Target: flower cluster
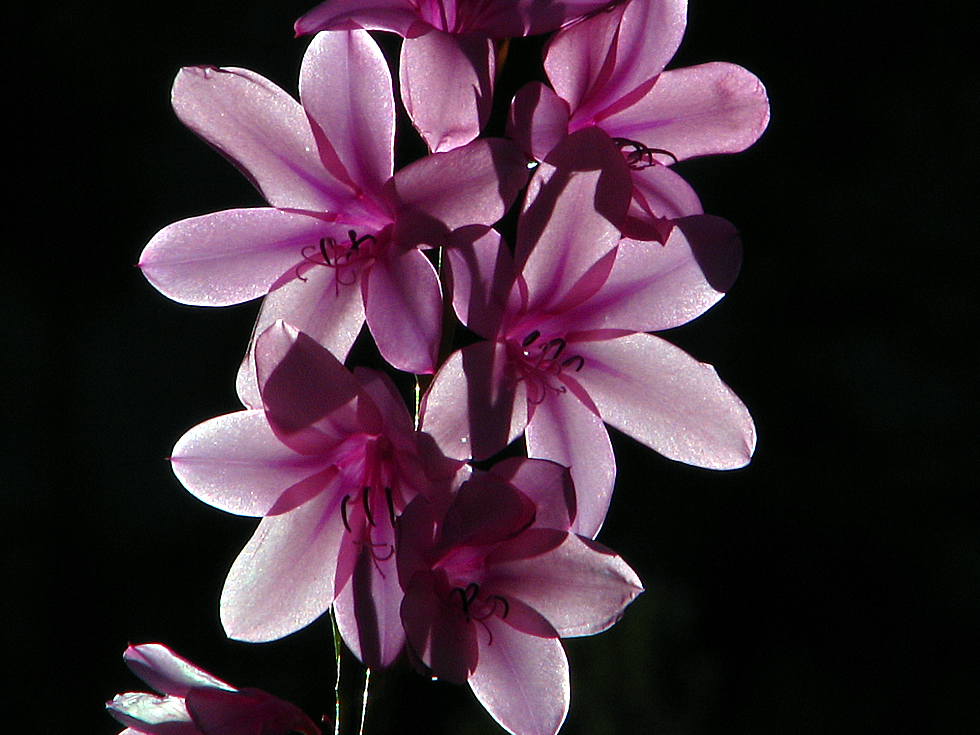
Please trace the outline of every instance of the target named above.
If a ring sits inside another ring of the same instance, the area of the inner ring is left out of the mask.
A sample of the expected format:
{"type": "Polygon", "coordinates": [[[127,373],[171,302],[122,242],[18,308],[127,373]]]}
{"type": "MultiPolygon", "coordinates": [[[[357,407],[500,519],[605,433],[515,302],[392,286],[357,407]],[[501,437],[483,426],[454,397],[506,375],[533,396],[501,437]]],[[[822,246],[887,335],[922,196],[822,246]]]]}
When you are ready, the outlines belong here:
{"type": "MultiPolygon", "coordinates": [[[[686,29],[686,0],[367,0],[328,0],[297,21],[297,33],[314,34],[299,72],[299,101],[254,71],[196,66],[179,71],[172,103],[180,121],[234,162],[262,192],[268,207],[227,210],[174,223],[152,237],[138,264],[155,288],[181,303],[216,306],[263,298],[257,324],[236,381],[243,410],[206,421],[181,437],[171,456],[174,472],[190,493],[223,511],[262,519],[228,574],[220,600],[221,621],[230,638],[268,642],[296,632],[331,609],[346,646],[369,668],[389,667],[402,653],[430,676],[468,685],[491,715],[511,733],[553,735],[562,726],[569,704],[569,674],[561,638],[594,634],[611,626],[643,587],[626,561],[596,541],[612,497],[617,468],[606,423],[669,458],[713,470],[747,465],[756,445],[750,412],[713,370],[654,333],[687,323],[714,305],[735,281],[742,245],[732,224],[704,212],[695,191],[671,167],[685,158],[740,151],[759,138],[769,119],[765,89],[748,71],[726,62],[665,71],[686,29]],[[549,84],[530,82],[511,100],[506,138],[481,137],[494,99],[494,79],[508,39],[551,32],[542,60],[549,84]],[[368,30],[401,35],[400,99],[430,154],[395,170],[395,88],[385,59],[368,30]],[[412,413],[388,373],[344,364],[364,326],[387,365],[415,375],[421,396],[412,413]],[[511,243],[496,226],[513,206],[520,210],[511,243]],[[522,435],[527,456],[496,457],[522,435]],[[456,320],[473,338],[453,345],[456,320]]],[[[163,695],[119,695],[109,709],[134,732],[161,732],[162,722],[187,724],[174,733],[277,732],[318,730],[296,710],[264,693],[230,688],[156,645],[127,650],[129,665],[163,695]],[[221,724],[233,702],[246,727],[221,724]]]]}

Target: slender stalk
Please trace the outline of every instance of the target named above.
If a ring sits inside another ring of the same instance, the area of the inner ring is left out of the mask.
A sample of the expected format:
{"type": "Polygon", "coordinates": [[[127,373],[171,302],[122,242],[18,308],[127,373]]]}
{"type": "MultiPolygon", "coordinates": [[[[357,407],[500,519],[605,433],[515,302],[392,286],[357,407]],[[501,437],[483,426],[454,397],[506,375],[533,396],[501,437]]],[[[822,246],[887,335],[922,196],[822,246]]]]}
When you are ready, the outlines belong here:
{"type": "Polygon", "coordinates": [[[364,687],[362,697],[360,719],[360,724],[358,732],[358,735],[364,735],[365,721],[369,695],[369,686],[371,674],[371,668],[365,668],[364,687]]]}
{"type": "Polygon", "coordinates": [[[334,735],[340,735],[341,719],[341,694],[340,690],[341,678],[341,659],[342,643],[339,629],[332,606],[329,611],[333,634],[333,643],[335,656],[336,674],[334,689],[335,701],[334,735]]]}

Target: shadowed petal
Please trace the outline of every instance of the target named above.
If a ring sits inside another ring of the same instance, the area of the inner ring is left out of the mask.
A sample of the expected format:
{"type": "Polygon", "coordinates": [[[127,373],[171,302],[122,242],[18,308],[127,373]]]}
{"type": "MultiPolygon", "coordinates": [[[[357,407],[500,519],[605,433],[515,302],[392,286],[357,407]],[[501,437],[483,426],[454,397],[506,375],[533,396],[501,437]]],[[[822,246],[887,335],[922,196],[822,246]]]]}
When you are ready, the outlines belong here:
{"type": "Polygon", "coordinates": [[[300,76],[300,95],[303,106],[320,128],[354,183],[365,190],[371,199],[380,201],[382,187],[392,174],[395,118],[391,78],[387,64],[378,46],[365,31],[318,33],[304,56],[300,76]]]}
{"type": "Polygon", "coordinates": [[[711,469],[734,469],[748,464],[755,448],[756,438],[754,423],[743,403],[718,377],[713,367],[699,362],[682,350],[653,335],[635,334],[612,340],[576,343],[575,347],[585,360],[586,368],[577,377],[598,408],[603,420],[671,459],[711,469]]]}
{"type": "Polygon", "coordinates": [[[533,527],[568,531],[576,515],[576,501],[574,487],[570,473],[566,467],[550,461],[539,460],[516,457],[502,460],[490,469],[489,473],[511,484],[534,502],[536,511],[533,527]]]}
{"type": "Polygon", "coordinates": [[[405,37],[412,26],[419,22],[417,3],[407,0],[330,0],[322,3],[298,19],[294,27],[297,36],[324,30],[351,30],[356,28],[389,31],[405,37]]]}
{"type": "Polygon", "coordinates": [[[447,247],[444,251],[451,278],[454,309],[460,321],[477,334],[489,339],[496,335],[503,317],[514,278],[513,257],[496,230],[489,229],[475,241],[447,247]]]}
{"type": "Polygon", "coordinates": [[[346,237],[346,229],[310,215],[267,208],[228,210],[183,220],[166,227],[153,237],[142,253],[139,266],[148,280],[166,296],[181,303],[208,306],[220,306],[240,303],[265,295],[284,275],[296,277],[304,260],[303,252],[315,251],[321,237],[346,237]]]}
{"type": "Polygon", "coordinates": [[[342,494],[339,488],[329,487],[303,505],[286,514],[264,518],[230,570],[221,595],[221,618],[226,634],[233,639],[254,642],[270,641],[283,637],[304,627],[324,613],[334,601],[334,576],[344,531],[339,510],[342,494]]]}
{"type": "Polygon", "coordinates": [[[432,152],[444,152],[463,146],[476,138],[488,119],[492,102],[495,61],[493,41],[484,36],[474,35],[464,36],[452,35],[433,28],[416,37],[406,38],[402,45],[400,71],[401,92],[405,107],[414,124],[432,152]]]}
{"type": "Polygon", "coordinates": [[[323,458],[301,456],[285,445],[274,435],[262,411],[252,410],[223,415],[204,422],[190,430],[179,440],[172,453],[171,461],[175,474],[189,492],[210,505],[230,513],[249,516],[263,516],[274,507],[282,494],[292,486],[320,473],[327,466],[323,458]]]}
{"type": "Polygon", "coordinates": [[[703,213],[701,202],[693,188],[680,176],[665,165],[652,165],[643,169],[631,171],[633,190],[629,213],[621,229],[624,237],[663,242],[668,238],[674,220],[684,217],[703,213]]]}
{"type": "Polygon", "coordinates": [[[539,82],[531,82],[522,87],[512,101],[507,128],[508,136],[518,144],[524,153],[539,161],[544,160],[553,148],[558,145],[568,132],[569,105],[550,88],[539,82]]]}
{"type": "Polygon", "coordinates": [[[324,211],[343,211],[355,195],[349,186],[330,175],[323,165],[309,120],[300,104],[280,88],[259,75],[244,69],[220,69],[212,67],[185,67],[176,77],[172,94],[173,107],[182,122],[233,161],[253,182],[270,204],[276,207],[324,211]]]}
{"type": "Polygon", "coordinates": [[[123,655],[124,660],[131,671],[155,690],[165,695],[185,696],[194,687],[209,687],[230,690],[234,688],[191,663],[161,644],[143,644],[135,646],[129,645],[123,655]]]}
{"type": "Polygon", "coordinates": [[[667,150],[678,160],[704,155],[739,152],[747,148],[761,136],[769,121],[769,106],[765,88],[757,77],[740,66],[721,61],[664,72],[645,96],[635,104],[603,120],[602,127],[613,137],[623,137],[642,142],[646,146],[667,150]]]}
{"type": "Polygon", "coordinates": [[[478,665],[469,679],[470,688],[490,714],[508,731],[517,735],[554,735],[562,725],[568,710],[570,689],[567,659],[559,639],[533,636],[520,632],[495,615],[484,621],[488,631],[480,630],[477,637],[480,645],[478,665]],[[488,645],[487,631],[492,635],[492,643],[488,645]]]}

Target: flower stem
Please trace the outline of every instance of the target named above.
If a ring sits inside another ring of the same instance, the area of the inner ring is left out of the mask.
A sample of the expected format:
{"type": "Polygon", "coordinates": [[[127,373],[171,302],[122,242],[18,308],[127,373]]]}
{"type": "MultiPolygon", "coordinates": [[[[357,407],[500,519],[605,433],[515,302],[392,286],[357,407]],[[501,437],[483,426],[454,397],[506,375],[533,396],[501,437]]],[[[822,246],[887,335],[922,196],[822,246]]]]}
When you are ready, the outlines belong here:
{"type": "Polygon", "coordinates": [[[341,677],[341,655],[342,645],[340,633],[336,618],[331,607],[328,612],[329,613],[332,627],[336,670],[336,675],[334,687],[335,702],[334,735],[340,735],[341,719],[341,695],[340,691],[341,677]]]}
{"type": "Polygon", "coordinates": [[[364,730],[369,694],[369,686],[371,674],[371,668],[365,668],[364,687],[362,697],[360,719],[360,724],[358,732],[358,735],[364,735],[364,730]]]}

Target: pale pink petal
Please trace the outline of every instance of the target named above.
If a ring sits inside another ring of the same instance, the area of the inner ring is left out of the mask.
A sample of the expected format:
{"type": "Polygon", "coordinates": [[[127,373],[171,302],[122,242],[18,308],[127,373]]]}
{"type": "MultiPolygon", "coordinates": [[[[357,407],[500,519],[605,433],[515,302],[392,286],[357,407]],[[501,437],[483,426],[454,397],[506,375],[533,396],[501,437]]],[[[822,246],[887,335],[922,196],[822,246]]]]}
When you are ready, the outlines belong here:
{"type": "Polygon", "coordinates": [[[506,730],[517,735],[555,735],[564,721],[569,705],[570,688],[567,658],[558,638],[537,637],[520,632],[495,615],[484,621],[487,630],[478,629],[479,657],[476,669],[468,679],[471,688],[483,706],[506,730]],[[492,635],[492,642],[488,641],[488,634],[492,635]]]}
{"type": "Polygon", "coordinates": [[[354,183],[366,191],[373,200],[380,201],[382,187],[393,173],[395,114],[391,78],[386,61],[375,41],[364,31],[318,33],[304,56],[300,74],[300,95],[303,106],[312,119],[317,123],[354,183]]]}
{"type": "Polygon", "coordinates": [[[144,249],[138,264],[146,278],[163,294],[180,303],[207,306],[221,306],[240,303],[262,296],[284,279],[297,278],[304,270],[304,253],[314,255],[321,237],[347,237],[347,228],[310,215],[267,208],[228,210],[183,220],[167,226],[153,237],[144,249]]]}
{"type": "Polygon", "coordinates": [[[473,241],[447,247],[444,251],[452,285],[453,304],[456,315],[469,329],[486,338],[492,338],[496,335],[505,311],[514,276],[513,257],[496,230],[488,229],[482,236],[473,241]]]}
{"type": "Polygon", "coordinates": [[[544,401],[534,407],[534,412],[526,431],[527,452],[529,457],[547,459],[570,468],[576,495],[577,515],[570,530],[584,536],[595,537],[604,522],[612,494],[616,473],[616,466],[612,448],[604,422],[570,390],[560,394],[549,394],[544,401]]]}
{"type": "Polygon", "coordinates": [[[403,593],[399,584],[394,551],[395,536],[391,524],[381,521],[373,528],[369,542],[362,542],[351,578],[339,593],[333,608],[339,629],[347,646],[364,665],[373,669],[386,667],[392,664],[404,646],[405,636],[400,615],[403,593]]]}
{"type": "Polygon", "coordinates": [[[296,21],[294,28],[297,35],[308,34],[323,30],[351,30],[356,28],[389,31],[405,37],[413,25],[419,22],[417,3],[409,0],[327,0],[304,15],[296,21]]]}
{"type": "Polygon", "coordinates": [[[711,469],[733,469],[748,465],[755,447],[756,439],[754,423],[744,404],[718,377],[713,367],[699,362],[682,350],[655,336],[641,333],[604,341],[575,343],[575,350],[585,359],[585,369],[576,375],[598,408],[603,420],[671,459],[711,469]]]}
{"type": "Polygon", "coordinates": [[[632,180],[634,185],[629,213],[621,228],[624,236],[636,239],[666,241],[675,219],[703,213],[701,202],[693,188],[680,176],[665,165],[654,165],[631,171],[632,180]]]}
{"type": "Polygon", "coordinates": [[[264,518],[230,570],[221,595],[221,620],[228,637],[253,643],[274,640],[303,628],[324,613],[334,601],[334,578],[340,546],[345,533],[339,508],[343,495],[342,488],[327,487],[317,496],[289,513],[264,518]]]}
{"type": "Polygon", "coordinates": [[[201,669],[161,644],[129,645],[123,655],[124,660],[131,671],[155,690],[165,695],[185,696],[192,688],[199,687],[219,688],[233,691],[234,688],[201,669]]]}
{"type": "Polygon", "coordinates": [[[398,251],[392,246],[384,257],[379,257],[366,275],[363,288],[366,320],[380,352],[386,361],[398,369],[417,374],[432,374],[435,370],[441,332],[442,298],[438,275],[432,265],[422,252],[414,248],[398,251]]]}
{"type": "Polygon", "coordinates": [[[697,238],[692,243],[685,235],[685,228],[674,227],[667,242],[624,240],[620,242],[613,267],[604,285],[588,302],[561,317],[561,321],[571,330],[622,329],[640,332],[659,331],[684,324],[702,314],[719,300],[734,281],[741,258],[741,242],[736,231],[727,221],[706,215],[690,219],[691,229],[698,227],[697,238]]]}
{"type": "Polygon", "coordinates": [[[250,178],[270,204],[276,207],[323,211],[343,211],[355,195],[351,188],[328,173],[321,160],[314,134],[306,114],[298,102],[267,79],[245,69],[205,67],[185,67],[178,75],[173,86],[172,105],[182,122],[233,161],[250,178]]]}
{"type": "Polygon", "coordinates": [[[182,437],[174,448],[171,459],[174,473],[191,494],[212,506],[236,515],[261,516],[271,511],[283,493],[293,486],[326,470],[327,462],[321,457],[309,457],[298,454],[281,442],[272,431],[262,410],[250,410],[219,416],[194,427],[182,437]]]}
{"type": "Polygon", "coordinates": [[[479,35],[452,35],[433,28],[420,35],[403,40],[399,73],[402,98],[413,124],[433,152],[445,152],[463,146],[477,137],[488,119],[493,95],[493,79],[495,71],[494,41],[479,35]]]}
{"type": "Polygon", "coordinates": [[[357,278],[354,271],[341,271],[326,267],[311,267],[303,271],[303,279],[294,279],[267,295],[263,301],[246,356],[238,372],[237,387],[239,398],[246,407],[259,408],[262,404],[255,371],[254,356],[255,338],[278,320],[282,320],[316,340],[341,361],[345,359],[364,323],[363,297],[358,282],[350,283],[348,277],[357,278]],[[338,273],[344,279],[343,283],[337,281],[338,273]]]}
{"type": "Polygon", "coordinates": [[[558,94],[569,103],[573,111],[571,131],[598,121],[607,109],[630,102],[662,71],[679,47],[686,25],[686,0],[632,0],[619,5],[608,12],[597,14],[556,34],[546,51],[545,66],[548,76],[558,94]]]}
{"type": "Polygon", "coordinates": [[[383,432],[400,448],[416,448],[413,440],[409,439],[409,446],[400,446],[401,440],[407,437],[414,437],[414,424],[404,400],[392,380],[387,374],[361,367],[355,367],[353,371],[354,378],[363,391],[368,395],[380,415],[382,428],[379,433],[383,432]]]}
{"type": "Polygon", "coordinates": [[[622,558],[600,544],[573,534],[567,534],[560,545],[539,555],[527,556],[522,549],[533,542],[534,531],[529,531],[517,538],[503,543],[487,558],[488,572],[486,584],[492,585],[494,593],[521,600],[544,616],[562,637],[592,635],[607,629],[621,617],[625,608],[644,589],[638,577],[622,558]]]}
{"type": "Polygon", "coordinates": [[[558,145],[568,132],[568,124],[570,113],[568,103],[548,87],[539,82],[531,82],[522,87],[512,101],[507,128],[508,136],[520,146],[523,152],[538,161],[544,160],[553,148],[558,145]]]}
{"type": "Polygon", "coordinates": [[[257,338],[255,350],[256,367],[266,417],[277,436],[294,451],[309,455],[321,455],[339,445],[354,433],[380,433],[382,424],[380,415],[373,403],[362,392],[350,372],[328,351],[308,336],[279,320],[257,338]]]}
{"type": "Polygon", "coordinates": [[[160,697],[145,693],[126,693],[117,695],[106,706],[111,715],[119,722],[132,728],[123,732],[132,732],[138,735],[203,735],[193,722],[182,697],[168,696],[160,697]]]}
{"type": "Polygon", "coordinates": [[[529,187],[525,208],[519,223],[515,260],[521,268],[527,291],[527,310],[534,313],[562,311],[585,299],[600,286],[606,274],[595,270],[597,263],[615,247],[621,234],[617,228],[626,213],[632,188],[625,160],[609,138],[601,130],[590,128],[567,137],[537,169],[529,187]]]}
{"type": "Polygon", "coordinates": [[[738,152],[747,148],[761,136],[769,122],[769,105],[765,88],[757,77],[743,68],[730,63],[714,62],[664,72],[645,96],[635,104],[603,120],[602,126],[612,137],[622,137],[637,141],[648,147],[667,150],[677,160],[706,155],[738,152]]]}
{"type": "Polygon", "coordinates": [[[505,345],[492,342],[479,342],[452,354],[439,370],[423,401],[421,429],[432,436],[446,455],[458,459],[486,459],[501,450],[523,432],[528,418],[525,382],[513,380],[509,374],[509,360],[505,345]]]}
{"type": "Polygon", "coordinates": [[[514,201],[527,180],[527,170],[523,155],[512,142],[501,139],[483,139],[446,153],[432,154],[409,165],[397,172],[386,187],[386,197],[396,214],[395,241],[405,247],[424,245],[433,247],[445,244],[447,236],[454,230],[471,225],[491,225],[501,218],[514,201]]]}
{"type": "Polygon", "coordinates": [[[567,468],[551,461],[515,457],[502,460],[490,469],[489,473],[511,484],[531,500],[537,506],[533,527],[569,531],[576,514],[576,504],[575,491],[571,476],[567,468]]]}
{"type": "Polygon", "coordinates": [[[460,487],[442,523],[440,534],[440,547],[484,547],[520,533],[534,522],[537,508],[531,499],[495,475],[488,473],[476,473],[460,487]]]}

